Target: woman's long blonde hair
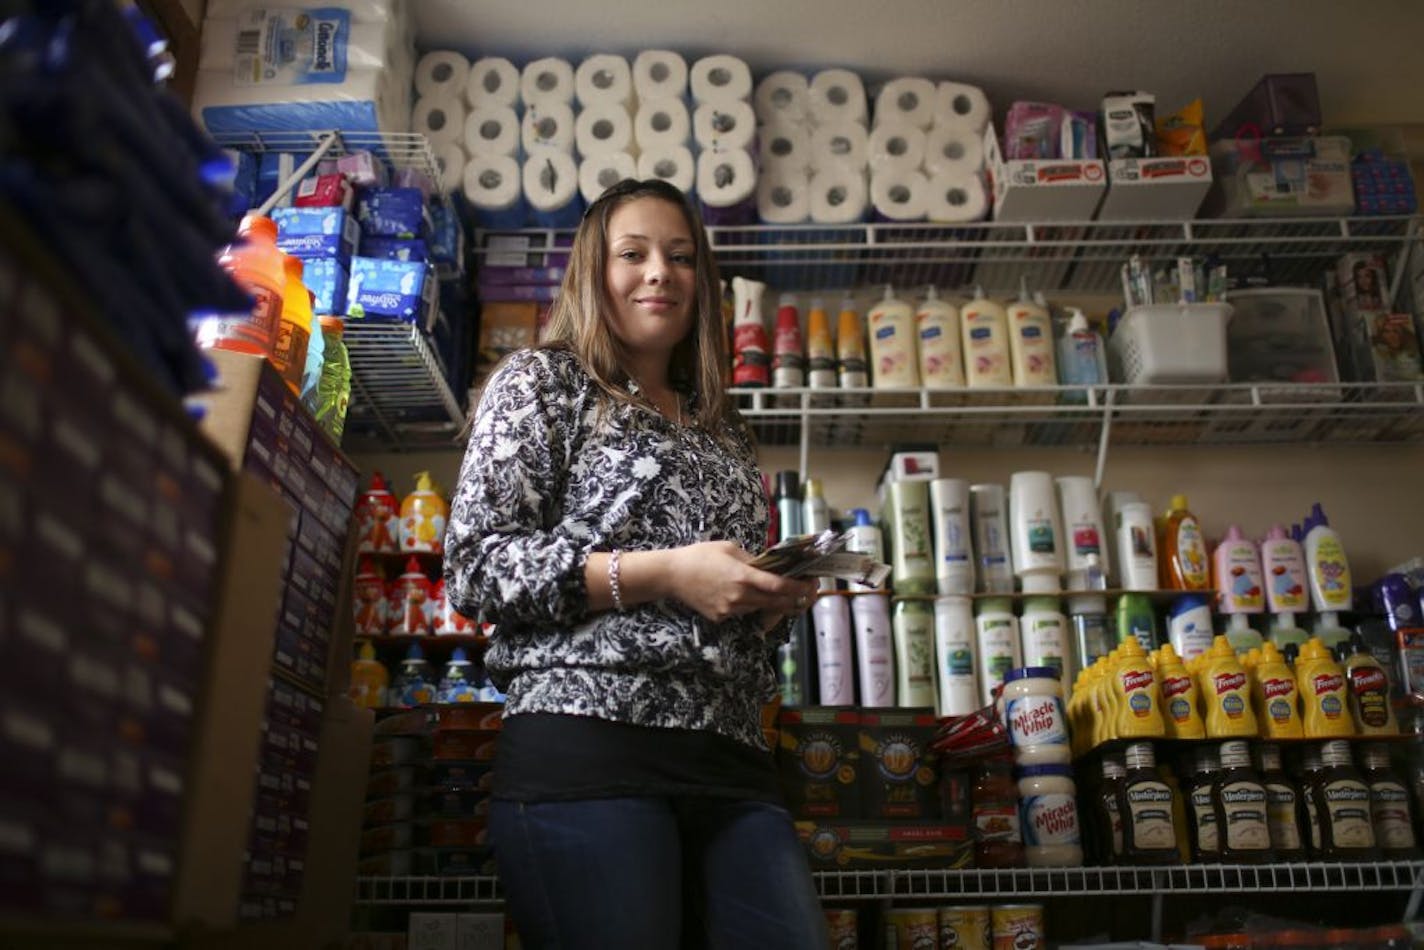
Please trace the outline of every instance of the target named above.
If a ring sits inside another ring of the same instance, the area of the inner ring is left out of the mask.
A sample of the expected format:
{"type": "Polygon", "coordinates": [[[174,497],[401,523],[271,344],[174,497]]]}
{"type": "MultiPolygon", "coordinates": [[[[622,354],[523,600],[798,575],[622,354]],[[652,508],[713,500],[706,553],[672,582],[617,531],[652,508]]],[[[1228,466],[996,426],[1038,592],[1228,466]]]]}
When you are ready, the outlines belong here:
{"type": "Polygon", "coordinates": [[[663,200],[677,207],[685,218],[694,243],[695,295],[692,305],[693,328],[673,349],[668,376],[674,387],[695,393],[692,421],[717,434],[729,416],[724,378],[727,346],[717,266],[699,216],[680,190],[664,181],[626,179],[606,190],[587,210],[574,238],[567,270],[558,296],[552,307],[544,345],[571,349],[597,384],[611,398],[626,402],[636,402],[625,387],[629,377],[624,365],[622,345],[612,333],[606,314],[610,301],[606,280],[608,245],[607,222],[613,211],[628,202],[644,198],[663,200]]]}

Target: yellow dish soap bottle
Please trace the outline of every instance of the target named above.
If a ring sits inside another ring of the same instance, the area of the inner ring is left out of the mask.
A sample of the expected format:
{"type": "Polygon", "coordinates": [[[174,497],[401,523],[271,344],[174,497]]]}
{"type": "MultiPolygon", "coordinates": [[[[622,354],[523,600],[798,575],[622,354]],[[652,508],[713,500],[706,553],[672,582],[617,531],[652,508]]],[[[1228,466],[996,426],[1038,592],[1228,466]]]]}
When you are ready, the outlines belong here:
{"type": "Polygon", "coordinates": [[[1159,547],[1159,561],[1164,589],[1196,591],[1209,589],[1208,559],[1200,525],[1187,506],[1187,498],[1183,493],[1172,496],[1170,506],[1164,516],[1162,532],[1163,542],[1159,547]]]}
{"type": "Polygon", "coordinates": [[[1275,643],[1268,641],[1260,647],[1259,659],[1252,671],[1252,697],[1262,737],[1271,739],[1300,738],[1304,733],[1298,706],[1299,694],[1296,675],[1287,664],[1275,643]]]}
{"type": "Polygon", "coordinates": [[[1296,666],[1297,681],[1301,696],[1303,730],[1306,738],[1329,738],[1348,737],[1355,734],[1354,724],[1347,708],[1347,689],[1343,670],[1334,660],[1329,650],[1318,637],[1313,637],[1302,647],[1296,666]]]}
{"type": "Polygon", "coordinates": [[[1226,637],[1217,635],[1211,648],[1203,657],[1204,663],[1200,676],[1204,697],[1206,733],[1210,738],[1255,738],[1259,731],[1251,703],[1249,686],[1245,671],[1226,637]]]}
{"type": "Polygon", "coordinates": [[[399,530],[401,551],[405,553],[422,553],[443,554],[443,541],[449,506],[435,489],[429,472],[419,472],[416,476],[416,489],[402,500],[400,507],[400,517],[399,530]]]}
{"type": "Polygon", "coordinates": [[[1165,729],[1161,709],[1161,696],[1153,669],[1144,650],[1134,639],[1129,639],[1118,646],[1119,656],[1112,682],[1112,701],[1117,706],[1115,738],[1126,739],[1164,737],[1165,729]]]}
{"type": "Polygon", "coordinates": [[[1172,646],[1165,643],[1158,652],[1157,672],[1163,704],[1164,724],[1167,737],[1179,739],[1201,739],[1207,734],[1198,707],[1198,692],[1195,681],[1172,646]]]}
{"type": "Polygon", "coordinates": [[[385,666],[377,659],[374,647],[370,642],[362,642],[357,658],[352,662],[348,692],[349,697],[358,707],[375,709],[387,705],[387,690],[389,683],[389,673],[385,666]]]}

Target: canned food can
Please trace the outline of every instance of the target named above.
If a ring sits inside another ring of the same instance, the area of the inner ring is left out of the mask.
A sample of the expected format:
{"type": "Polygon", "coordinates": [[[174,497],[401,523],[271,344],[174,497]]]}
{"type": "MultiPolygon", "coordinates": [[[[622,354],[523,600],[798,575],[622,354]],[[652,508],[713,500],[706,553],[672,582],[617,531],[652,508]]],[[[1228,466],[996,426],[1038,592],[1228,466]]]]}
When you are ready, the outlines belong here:
{"type": "Polygon", "coordinates": [[[855,909],[825,908],[829,950],[858,950],[858,915],[855,909]]]}
{"type": "Polygon", "coordinates": [[[992,950],[1036,950],[1045,945],[1043,915],[1043,905],[1039,904],[994,905],[991,912],[992,950]]]}
{"type": "Polygon", "coordinates": [[[986,905],[940,907],[938,913],[940,950],[990,950],[991,917],[990,908],[986,905]]]}
{"type": "Polygon", "coordinates": [[[938,912],[933,908],[892,908],[884,912],[885,950],[938,950],[938,912]]]}

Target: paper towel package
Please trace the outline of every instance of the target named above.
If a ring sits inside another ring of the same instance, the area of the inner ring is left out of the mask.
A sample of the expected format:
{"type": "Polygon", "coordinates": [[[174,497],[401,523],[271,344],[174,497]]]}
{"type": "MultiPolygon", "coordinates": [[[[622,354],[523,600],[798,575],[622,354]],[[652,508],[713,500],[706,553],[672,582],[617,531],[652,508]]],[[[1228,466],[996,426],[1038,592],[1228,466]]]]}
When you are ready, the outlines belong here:
{"type": "Polygon", "coordinates": [[[640,101],[634,123],[634,139],[639,150],[655,149],[672,146],[685,146],[691,143],[691,115],[685,103],[679,99],[667,98],[645,98],[640,101]]]}
{"type": "Polygon", "coordinates": [[[357,206],[359,222],[364,236],[378,236],[402,238],[424,237],[429,232],[429,222],[423,194],[418,188],[400,188],[370,189],[362,193],[357,206]]]}
{"type": "Polygon", "coordinates": [[[275,208],[269,215],[278,228],[277,248],[284,253],[298,258],[331,257],[347,264],[356,251],[363,234],[355,216],[340,208],[275,208]]]}
{"type": "Polygon", "coordinates": [[[421,97],[437,95],[449,96],[454,99],[463,99],[470,68],[469,61],[459,51],[429,51],[417,61],[414,72],[414,86],[421,97]]]}
{"type": "Polygon", "coordinates": [[[438,285],[426,263],[375,259],[358,256],[352,259],[347,298],[346,314],[349,320],[372,319],[393,319],[430,329],[438,285]]]}
{"type": "Polygon", "coordinates": [[[810,158],[813,171],[833,167],[843,167],[862,172],[868,165],[869,135],[864,125],[852,120],[836,120],[820,124],[811,136],[810,147],[810,158]]]}
{"type": "Polygon", "coordinates": [[[571,153],[575,144],[576,125],[572,108],[568,103],[551,100],[540,100],[526,104],[521,123],[521,144],[527,155],[537,148],[546,147],[571,153]]]}
{"type": "Polygon", "coordinates": [[[575,143],[578,154],[583,158],[610,152],[629,151],[635,147],[633,139],[633,122],[625,106],[619,103],[594,103],[582,108],[575,119],[575,143]]]}
{"type": "Polygon", "coordinates": [[[928,129],[932,123],[935,112],[935,85],[927,79],[916,77],[901,77],[887,82],[876,96],[873,120],[876,127],[888,121],[902,121],[923,130],[928,129]]]}
{"type": "Polygon", "coordinates": [[[799,73],[784,70],[771,73],[757,84],[754,96],[754,107],[758,122],[765,124],[780,122],[787,124],[801,124],[809,119],[809,83],[805,76],[799,73]]]}
{"type": "Polygon", "coordinates": [[[692,118],[694,139],[701,148],[726,151],[751,149],[756,143],[756,117],[751,105],[744,101],[735,100],[705,102],[697,107],[692,118]]]}
{"type": "Polygon", "coordinates": [[[644,50],[636,56],[632,65],[632,76],[635,95],[640,103],[646,100],[666,98],[681,99],[687,94],[689,70],[685,59],[675,51],[659,50],[644,50]]]}
{"type": "Polygon", "coordinates": [[[871,205],[877,219],[890,222],[903,223],[923,220],[927,214],[929,199],[929,183],[923,173],[916,169],[894,169],[888,170],[872,171],[870,190],[871,205]]]}
{"type": "Polygon", "coordinates": [[[628,110],[635,102],[631,70],[627,59],[622,56],[610,54],[596,54],[583,59],[575,72],[574,82],[575,98],[581,109],[596,105],[616,105],[628,110]]]}
{"type": "Polygon", "coordinates": [[[574,69],[568,61],[557,57],[545,57],[527,64],[521,73],[520,94],[526,108],[538,102],[572,103],[574,98],[574,69]]]}
{"type": "Polygon", "coordinates": [[[757,174],[754,158],[746,151],[721,152],[708,150],[699,155],[697,161],[696,188],[704,222],[712,226],[736,226],[754,224],[757,216],[757,174]]]}
{"type": "Polygon", "coordinates": [[[334,256],[303,258],[303,283],[313,295],[312,307],[315,315],[344,315],[347,295],[348,275],[347,266],[334,256]]]}
{"type": "Polygon", "coordinates": [[[784,225],[804,223],[810,219],[810,179],[806,170],[779,169],[770,171],[763,169],[758,183],[757,202],[758,215],[762,223],[784,225]]]}
{"type": "Polygon", "coordinates": [[[211,135],[338,128],[348,132],[389,132],[409,129],[410,112],[402,114],[398,106],[399,94],[390,88],[397,80],[389,78],[390,71],[348,70],[342,82],[292,85],[237,85],[229,71],[201,71],[196,74],[192,110],[211,135]]]}
{"type": "Polygon", "coordinates": [[[693,191],[696,183],[697,167],[691,151],[686,146],[677,145],[643,150],[637,158],[637,177],[641,179],[658,178],[668,182],[687,194],[693,191]]]}
{"type": "Polygon", "coordinates": [[[503,155],[518,158],[521,152],[522,128],[521,120],[512,107],[504,106],[484,106],[470,112],[466,119],[462,140],[465,150],[471,157],[503,155]]]}
{"type": "MultiPolygon", "coordinates": [[[[269,69],[274,80],[279,71],[295,69],[315,81],[320,72],[316,67],[317,44],[313,42],[281,42],[283,34],[295,40],[295,31],[289,21],[291,10],[255,10],[242,17],[227,19],[207,19],[202,24],[198,69],[233,71],[239,82],[254,74],[266,79],[269,69]],[[268,62],[263,56],[263,50],[281,62],[268,62]],[[258,21],[257,13],[270,19],[266,22],[258,21]]],[[[381,69],[393,65],[400,53],[399,45],[405,34],[391,21],[380,23],[351,23],[343,16],[329,22],[331,36],[325,41],[332,44],[332,61],[341,63],[345,69],[381,69]]],[[[307,21],[303,27],[306,36],[312,37],[320,19],[307,21]]]]}
{"type": "Polygon", "coordinates": [[[531,218],[536,226],[552,228],[575,228],[582,216],[583,207],[577,166],[568,152],[540,146],[530,150],[522,168],[522,180],[525,199],[530,209],[531,218]]]}
{"type": "Polygon", "coordinates": [[[753,92],[751,72],[746,63],[735,56],[721,54],[702,57],[691,66],[689,78],[690,91],[694,101],[698,104],[712,102],[747,101],[753,92]]]}
{"type": "Polygon", "coordinates": [[[464,89],[465,100],[470,109],[498,106],[516,107],[520,105],[520,72],[509,59],[501,57],[483,57],[471,65],[464,89]]]}
{"type": "Polygon", "coordinates": [[[505,155],[476,155],[466,164],[463,187],[463,194],[472,207],[477,226],[494,229],[522,228],[527,220],[527,208],[524,202],[521,165],[516,159],[505,155]]]}
{"type": "Polygon", "coordinates": [[[808,109],[817,123],[848,121],[866,124],[867,114],[867,100],[863,82],[857,74],[849,70],[836,68],[819,71],[811,80],[808,89],[808,109]]]}
{"type": "Polygon", "coordinates": [[[579,169],[579,179],[580,191],[586,204],[592,204],[606,190],[624,179],[637,177],[637,168],[635,159],[628,152],[612,152],[593,156],[582,160],[579,169]]]}
{"type": "Polygon", "coordinates": [[[447,91],[422,97],[417,100],[412,111],[411,124],[413,131],[423,135],[433,145],[461,141],[466,123],[466,109],[462,96],[457,93],[447,91]]]}
{"type": "Polygon", "coordinates": [[[864,171],[841,166],[832,166],[815,171],[810,181],[810,214],[813,222],[824,224],[846,224],[858,222],[864,219],[868,205],[868,188],[864,171]]]}

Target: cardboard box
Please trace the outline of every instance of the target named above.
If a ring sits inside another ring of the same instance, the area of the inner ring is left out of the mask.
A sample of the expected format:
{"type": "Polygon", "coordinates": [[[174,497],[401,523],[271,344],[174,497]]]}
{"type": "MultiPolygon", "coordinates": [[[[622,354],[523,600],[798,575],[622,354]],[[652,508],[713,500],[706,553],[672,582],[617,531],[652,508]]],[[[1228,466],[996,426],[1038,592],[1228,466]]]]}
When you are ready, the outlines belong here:
{"type": "Polygon", "coordinates": [[[1107,186],[1105,164],[1099,160],[1005,160],[992,122],[985,130],[984,144],[986,169],[989,175],[993,200],[993,218],[997,221],[1049,221],[1060,220],[1083,221],[1092,219],[1107,186]]]}
{"type": "Polygon", "coordinates": [[[1212,180],[1211,164],[1208,156],[1192,156],[1112,159],[1108,164],[1108,190],[1097,213],[1097,219],[1105,221],[1152,221],[1192,219],[1210,189],[1212,180]]]}
{"type": "Polygon", "coordinates": [[[812,870],[846,870],[892,868],[955,868],[969,866],[973,857],[973,843],[964,827],[929,823],[898,824],[879,822],[828,822],[800,821],[795,823],[798,836],[807,849],[812,870]]]}
{"type": "Polygon", "coordinates": [[[858,733],[860,786],[862,795],[862,816],[871,821],[897,820],[922,821],[940,818],[937,760],[930,746],[938,722],[930,709],[866,709],[861,712],[858,733]]]}
{"type": "Polygon", "coordinates": [[[795,818],[830,819],[853,819],[861,816],[858,770],[860,751],[857,734],[859,715],[853,707],[800,707],[782,709],[778,717],[779,736],[777,760],[788,809],[795,818]]]}

